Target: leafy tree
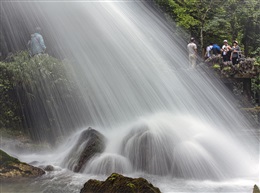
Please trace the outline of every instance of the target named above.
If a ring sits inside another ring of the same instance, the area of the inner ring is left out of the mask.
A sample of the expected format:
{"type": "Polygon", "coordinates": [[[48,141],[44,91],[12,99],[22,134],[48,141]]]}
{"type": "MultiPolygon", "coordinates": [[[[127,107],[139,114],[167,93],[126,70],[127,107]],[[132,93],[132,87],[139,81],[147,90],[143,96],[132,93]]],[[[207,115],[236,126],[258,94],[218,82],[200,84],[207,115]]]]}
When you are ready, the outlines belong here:
{"type": "MultiPolygon", "coordinates": [[[[241,31],[242,37],[241,42],[243,43],[244,47],[245,55],[254,55],[252,54],[248,54],[250,53],[260,49],[260,1],[256,0],[251,0],[249,1],[245,1],[238,11],[238,15],[239,15],[238,19],[241,26],[241,31]]],[[[259,55],[259,50],[258,53],[259,55]]]]}
{"type": "Polygon", "coordinates": [[[217,13],[219,8],[221,7],[222,1],[222,0],[217,1],[215,0],[168,0],[169,7],[170,7],[175,16],[175,19],[178,25],[188,30],[190,34],[200,40],[200,45],[203,49],[204,45],[204,38],[205,28],[211,26],[207,24],[214,19],[214,17],[217,13]]]}
{"type": "Polygon", "coordinates": [[[193,36],[199,40],[201,48],[203,49],[205,44],[212,42],[218,43],[222,43],[224,39],[228,39],[230,41],[237,40],[242,43],[243,48],[246,55],[257,55],[260,50],[259,46],[260,44],[260,22],[260,1],[258,0],[184,0],[156,0],[156,2],[164,8],[178,24],[180,26],[184,28],[193,36]]]}

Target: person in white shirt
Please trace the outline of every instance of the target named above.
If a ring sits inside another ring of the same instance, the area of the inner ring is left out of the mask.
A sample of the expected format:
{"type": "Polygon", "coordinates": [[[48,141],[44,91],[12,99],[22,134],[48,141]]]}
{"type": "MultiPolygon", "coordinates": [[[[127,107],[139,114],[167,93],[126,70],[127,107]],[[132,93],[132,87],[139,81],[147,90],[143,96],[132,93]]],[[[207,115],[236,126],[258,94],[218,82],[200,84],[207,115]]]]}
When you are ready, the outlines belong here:
{"type": "Polygon", "coordinates": [[[223,45],[221,50],[222,52],[223,62],[230,61],[230,52],[232,48],[228,45],[228,41],[226,40],[223,41],[224,45],[223,45]]]}
{"type": "Polygon", "coordinates": [[[209,46],[207,46],[205,55],[205,59],[210,58],[212,55],[213,42],[212,44],[211,42],[209,46]]]}
{"type": "Polygon", "coordinates": [[[192,37],[190,40],[190,42],[187,46],[188,51],[189,55],[189,62],[191,67],[194,68],[196,67],[197,51],[197,45],[195,43],[195,39],[192,37]]]}

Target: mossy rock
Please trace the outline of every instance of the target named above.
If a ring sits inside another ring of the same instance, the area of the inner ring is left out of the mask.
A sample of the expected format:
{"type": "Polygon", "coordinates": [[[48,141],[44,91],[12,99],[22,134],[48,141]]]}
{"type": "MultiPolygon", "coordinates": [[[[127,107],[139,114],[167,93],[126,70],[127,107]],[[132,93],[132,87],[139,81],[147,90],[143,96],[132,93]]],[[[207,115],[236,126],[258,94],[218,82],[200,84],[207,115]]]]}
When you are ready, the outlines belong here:
{"type": "Polygon", "coordinates": [[[37,177],[42,175],[46,173],[41,169],[22,162],[21,162],[17,159],[9,155],[5,152],[1,150],[0,151],[0,179],[20,178],[29,177],[37,177]]]}
{"type": "Polygon", "coordinates": [[[91,179],[85,183],[83,188],[81,189],[80,193],[160,193],[160,192],[159,188],[155,187],[145,179],[143,178],[130,178],[116,173],[112,173],[105,181],[100,181],[91,179]]]}
{"type": "Polygon", "coordinates": [[[253,192],[254,193],[260,193],[260,191],[257,185],[254,185],[253,192]]]}

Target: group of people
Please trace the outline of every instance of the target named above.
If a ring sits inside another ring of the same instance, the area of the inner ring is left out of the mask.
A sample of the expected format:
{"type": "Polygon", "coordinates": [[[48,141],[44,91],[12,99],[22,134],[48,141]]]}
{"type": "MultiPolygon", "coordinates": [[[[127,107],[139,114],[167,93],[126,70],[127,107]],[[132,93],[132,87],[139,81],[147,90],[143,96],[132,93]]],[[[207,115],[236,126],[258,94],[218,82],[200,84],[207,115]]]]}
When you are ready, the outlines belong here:
{"type": "MultiPolygon", "coordinates": [[[[205,58],[209,58],[213,56],[214,55],[216,56],[221,54],[223,58],[223,62],[232,61],[233,66],[234,65],[237,64],[239,60],[238,60],[241,54],[241,51],[237,41],[233,41],[233,45],[231,46],[229,45],[227,40],[225,40],[223,41],[223,45],[221,48],[216,44],[210,43],[210,44],[206,49],[205,58]]],[[[195,69],[197,57],[197,46],[195,43],[195,39],[192,37],[190,40],[189,44],[187,46],[188,51],[189,55],[189,62],[191,67],[195,69]]]]}
{"type": "Polygon", "coordinates": [[[225,40],[223,41],[223,45],[221,48],[216,44],[211,43],[208,47],[207,45],[206,51],[205,58],[209,58],[215,55],[215,56],[221,54],[223,58],[223,62],[232,61],[232,63],[233,65],[238,64],[239,58],[241,54],[241,51],[237,41],[233,41],[233,45],[231,46],[229,45],[227,40],[225,40]]]}
{"type": "MultiPolygon", "coordinates": [[[[233,46],[229,45],[227,40],[225,40],[224,39],[222,48],[221,48],[216,44],[210,43],[210,44],[206,49],[205,58],[209,58],[215,55],[215,56],[221,54],[223,58],[223,62],[232,61],[233,66],[234,65],[238,63],[238,59],[240,55],[240,48],[237,41],[233,41],[233,46]]],[[[29,41],[27,46],[28,46],[29,53],[31,57],[37,55],[42,54],[45,52],[46,48],[42,35],[40,33],[41,30],[38,26],[35,33],[31,35],[31,39],[29,41]]],[[[195,69],[197,57],[197,45],[195,44],[195,40],[193,37],[190,39],[190,43],[187,46],[187,47],[189,54],[189,58],[190,66],[195,69]]]]}

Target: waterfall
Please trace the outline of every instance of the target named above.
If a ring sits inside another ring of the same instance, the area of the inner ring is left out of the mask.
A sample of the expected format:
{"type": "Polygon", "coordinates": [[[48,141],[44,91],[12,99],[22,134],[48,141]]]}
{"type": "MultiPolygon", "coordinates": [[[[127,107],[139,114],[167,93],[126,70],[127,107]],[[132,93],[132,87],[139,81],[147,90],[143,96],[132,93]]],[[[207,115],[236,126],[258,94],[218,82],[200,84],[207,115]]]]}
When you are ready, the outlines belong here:
{"type": "Polygon", "coordinates": [[[179,28],[174,28],[144,2],[136,1],[107,1],[43,2],[5,2],[1,4],[13,12],[16,7],[30,29],[34,25],[41,26],[48,48],[56,50],[60,55],[69,59],[71,65],[67,67],[67,71],[73,76],[73,80],[78,86],[86,107],[84,112],[80,106],[70,107],[73,112],[80,110],[87,120],[86,127],[91,126],[102,132],[107,138],[107,146],[104,152],[93,157],[84,167],[83,173],[107,174],[116,171],[124,173],[142,172],[155,175],[169,176],[187,179],[220,180],[251,175],[257,163],[257,147],[254,139],[249,139],[245,136],[240,136],[243,130],[250,132],[250,125],[245,117],[236,106],[234,99],[227,89],[217,80],[209,75],[201,63],[197,69],[188,70],[188,64],[186,47],[187,41],[181,36],[182,32],[179,28]],[[28,18],[28,15],[35,18],[28,18]]]}

